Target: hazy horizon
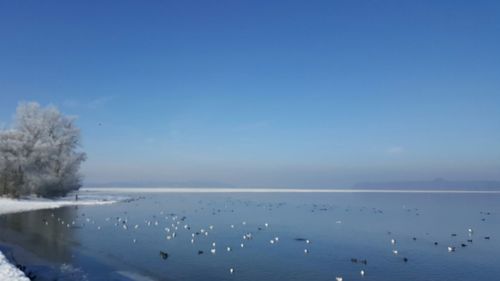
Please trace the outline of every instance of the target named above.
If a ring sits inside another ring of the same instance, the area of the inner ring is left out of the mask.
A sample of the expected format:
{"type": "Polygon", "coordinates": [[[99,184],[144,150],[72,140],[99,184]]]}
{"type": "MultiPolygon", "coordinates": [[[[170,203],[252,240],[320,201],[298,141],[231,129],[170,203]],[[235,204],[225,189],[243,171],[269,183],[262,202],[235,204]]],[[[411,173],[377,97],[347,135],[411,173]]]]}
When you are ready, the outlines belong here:
{"type": "Polygon", "coordinates": [[[442,179],[435,179],[428,181],[398,181],[376,182],[361,182],[351,185],[302,186],[298,185],[292,186],[275,185],[261,186],[239,185],[233,185],[221,182],[188,181],[184,182],[160,181],[122,181],[100,182],[83,182],[83,189],[94,188],[119,188],[124,188],[128,190],[130,188],[139,190],[158,189],[188,190],[190,189],[231,191],[229,190],[258,190],[262,191],[269,190],[332,190],[336,191],[345,190],[400,190],[423,191],[500,191],[500,181],[453,181],[442,179]]]}

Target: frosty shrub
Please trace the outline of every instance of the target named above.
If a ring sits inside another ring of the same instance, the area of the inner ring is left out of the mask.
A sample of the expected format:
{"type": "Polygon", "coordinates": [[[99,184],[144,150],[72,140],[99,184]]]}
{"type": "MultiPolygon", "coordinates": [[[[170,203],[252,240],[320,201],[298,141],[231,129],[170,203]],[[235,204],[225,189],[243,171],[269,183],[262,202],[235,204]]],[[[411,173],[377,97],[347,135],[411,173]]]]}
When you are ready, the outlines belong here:
{"type": "Polygon", "coordinates": [[[42,108],[38,103],[21,103],[17,109],[14,123],[11,128],[0,130],[0,195],[7,195],[15,197],[34,194],[40,196],[47,197],[62,196],[73,190],[77,190],[81,185],[81,179],[78,172],[80,165],[86,158],[85,153],[78,151],[80,143],[80,131],[75,125],[73,118],[62,115],[55,107],[42,108]]]}

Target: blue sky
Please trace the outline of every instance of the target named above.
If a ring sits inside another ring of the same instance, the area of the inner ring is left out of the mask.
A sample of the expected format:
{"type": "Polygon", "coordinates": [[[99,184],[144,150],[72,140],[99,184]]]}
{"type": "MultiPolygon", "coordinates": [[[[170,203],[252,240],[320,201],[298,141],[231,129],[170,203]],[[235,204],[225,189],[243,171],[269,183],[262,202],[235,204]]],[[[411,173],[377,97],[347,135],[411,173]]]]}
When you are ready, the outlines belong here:
{"type": "Polygon", "coordinates": [[[82,170],[87,182],[126,181],[188,181],[219,182],[239,186],[327,187],[348,185],[361,181],[424,180],[439,177],[456,180],[500,180],[500,5],[497,1],[230,1],[0,1],[0,121],[8,124],[19,101],[37,101],[44,105],[53,104],[66,114],[77,115],[88,159],[82,170]]]}

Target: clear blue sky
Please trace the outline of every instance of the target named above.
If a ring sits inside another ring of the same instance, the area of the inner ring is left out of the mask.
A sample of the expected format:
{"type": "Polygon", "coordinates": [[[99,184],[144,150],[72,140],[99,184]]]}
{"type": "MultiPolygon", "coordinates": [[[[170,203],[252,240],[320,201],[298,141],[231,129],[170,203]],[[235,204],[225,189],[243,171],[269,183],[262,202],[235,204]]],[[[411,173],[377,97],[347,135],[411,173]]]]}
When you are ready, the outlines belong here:
{"type": "Polygon", "coordinates": [[[476,179],[499,180],[500,173],[500,1],[241,1],[0,1],[0,121],[9,123],[19,101],[37,101],[44,105],[54,104],[67,114],[78,116],[88,160],[82,168],[87,182],[126,181],[192,181],[221,182],[241,186],[323,187],[348,185],[360,181],[422,180],[440,177],[456,180],[476,179]]]}

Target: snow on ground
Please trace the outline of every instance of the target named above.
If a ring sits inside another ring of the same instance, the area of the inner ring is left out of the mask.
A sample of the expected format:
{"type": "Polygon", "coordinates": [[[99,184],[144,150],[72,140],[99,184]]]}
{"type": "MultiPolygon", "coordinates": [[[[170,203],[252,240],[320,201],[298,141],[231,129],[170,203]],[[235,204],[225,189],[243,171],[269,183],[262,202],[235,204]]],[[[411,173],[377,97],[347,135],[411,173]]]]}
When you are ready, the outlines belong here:
{"type": "MultiPolygon", "coordinates": [[[[52,209],[65,206],[88,205],[98,205],[111,204],[117,202],[117,200],[87,199],[82,199],[77,201],[66,198],[57,200],[40,199],[36,198],[22,199],[15,199],[0,197],[0,215],[4,214],[44,209],[52,209]]],[[[25,277],[24,273],[14,266],[10,264],[0,250],[0,281],[29,281],[29,278],[25,277]]]]}
{"type": "Polygon", "coordinates": [[[4,255],[0,252],[0,280],[11,281],[29,281],[29,278],[26,277],[23,272],[8,262],[4,255]]]}
{"type": "Polygon", "coordinates": [[[15,199],[0,197],[0,215],[8,213],[11,213],[27,211],[43,209],[52,209],[61,207],[65,206],[88,205],[101,205],[115,203],[116,200],[82,199],[77,201],[68,199],[53,200],[43,199],[15,199]]]}

